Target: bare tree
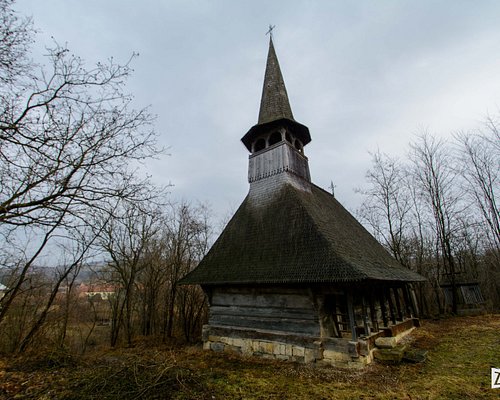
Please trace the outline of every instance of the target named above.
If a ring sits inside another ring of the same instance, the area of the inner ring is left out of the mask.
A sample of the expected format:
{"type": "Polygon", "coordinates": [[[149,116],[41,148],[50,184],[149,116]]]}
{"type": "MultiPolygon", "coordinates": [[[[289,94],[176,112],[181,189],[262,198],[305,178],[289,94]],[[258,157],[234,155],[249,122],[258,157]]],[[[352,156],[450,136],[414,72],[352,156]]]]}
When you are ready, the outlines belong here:
{"type": "Polygon", "coordinates": [[[111,346],[117,345],[122,328],[124,328],[127,342],[130,345],[138,327],[143,335],[163,334],[164,338],[183,333],[186,340],[192,339],[201,327],[206,309],[206,302],[203,292],[194,287],[179,287],[178,282],[182,276],[195,267],[208,249],[211,232],[207,208],[202,206],[194,207],[186,203],[171,205],[169,213],[164,213],[164,207],[138,208],[131,205],[123,209],[120,217],[115,209],[115,217],[100,234],[98,243],[110,260],[105,270],[106,281],[113,284],[116,289],[116,295],[109,300],[112,311],[111,346]]]}
{"type": "Polygon", "coordinates": [[[162,317],[160,312],[164,298],[164,292],[168,277],[167,264],[168,256],[167,252],[168,248],[167,237],[164,226],[160,231],[158,236],[150,240],[143,259],[144,267],[138,276],[138,293],[141,310],[140,309],[141,319],[141,331],[143,335],[148,336],[160,333],[162,325],[161,321],[162,317]]]}
{"type": "MultiPolygon", "coordinates": [[[[112,216],[101,219],[102,225],[88,228],[89,215],[100,211],[109,213],[110,207],[124,200],[140,203],[149,201],[151,195],[149,179],[140,177],[135,171],[141,161],[161,153],[155,142],[156,136],[152,128],[153,119],[146,109],[133,110],[131,96],[124,92],[124,86],[131,71],[128,62],[121,66],[112,59],[88,69],[84,61],[57,44],[47,50],[47,67],[39,67],[29,61],[29,49],[33,32],[30,20],[19,18],[12,10],[12,0],[0,0],[0,120],[0,229],[2,257],[0,261],[3,267],[12,270],[14,279],[10,282],[6,295],[0,300],[0,327],[33,267],[54,250],[54,244],[73,242],[79,250],[56,281],[46,307],[47,313],[60,284],[83,259],[92,247],[98,232],[104,228],[112,216]]],[[[44,322],[46,317],[45,311],[33,327],[32,337],[44,322]]],[[[28,344],[30,337],[22,342],[28,344]]]]}
{"type": "Polygon", "coordinates": [[[357,214],[374,234],[401,263],[428,278],[427,282],[417,284],[419,302],[425,315],[445,312],[445,305],[450,299],[453,312],[457,312],[458,290],[461,283],[479,281],[484,292],[488,293],[488,304],[494,307],[500,297],[500,288],[498,281],[500,217],[497,199],[500,182],[500,137],[497,120],[489,116],[485,128],[472,133],[455,135],[455,146],[424,133],[410,146],[409,164],[378,152],[373,155],[372,168],[366,173],[368,187],[359,191],[366,197],[357,214]],[[450,286],[451,300],[443,290],[443,285],[450,286]]]}
{"type": "Polygon", "coordinates": [[[6,316],[4,323],[8,329],[3,329],[0,343],[3,351],[12,352],[18,350],[19,345],[30,329],[44,307],[45,302],[50,291],[51,283],[51,277],[41,268],[34,267],[23,281],[22,289],[19,294],[11,304],[10,311],[6,316]]]}
{"type": "MultiPolygon", "coordinates": [[[[0,0],[0,84],[3,90],[7,84],[12,84],[29,71],[29,62],[28,55],[34,32],[31,19],[18,16],[13,9],[14,0],[0,0]]],[[[4,94],[2,90],[0,90],[0,95],[4,94]]]]}
{"type": "Polygon", "coordinates": [[[361,219],[370,225],[375,235],[390,251],[395,258],[404,265],[409,267],[408,252],[407,253],[408,227],[411,222],[411,212],[412,205],[406,180],[406,172],[404,167],[399,161],[377,151],[372,156],[372,168],[365,174],[370,188],[364,190],[358,189],[366,198],[358,212],[361,219]]]}
{"type": "Polygon", "coordinates": [[[437,140],[426,133],[418,137],[416,142],[410,144],[410,158],[414,165],[413,172],[420,189],[428,204],[434,218],[434,224],[436,235],[436,264],[442,258],[444,269],[444,274],[450,281],[452,293],[452,313],[457,313],[458,298],[456,277],[457,272],[454,250],[454,242],[458,229],[456,216],[465,211],[457,190],[457,176],[451,153],[445,146],[445,142],[437,140]]]}
{"type": "Polygon", "coordinates": [[[498,197],[500,193],[500,133],[498,128],[499,124],[497,120],[490,116],[486,120],[486,127],[470,133],[461,133],[455,136],[458,142],[458,158],[461,165],[460,172],[463,179],[463,192],[470,200],[476,210],[477,223],[476,227],[477,235],[480,239],[481,250],[477,250],[478,244],[468,247],[473,248],[477,251],[472,256],[472,250],[468,252],[473,263],[479,270],[478,274],[482,284],[483,291],[487,295],[488,303],[492,307],[500,301],[500,244],[500,207],[498,203],[498,197]],[[479,261],[479,254],[483,254],[479,261]]]}
{"type": "Polygon", "coordinates": [[[207,317],[208,306],[205,294],[199,286],[195,285],[190,285],[188,286],[182,286],[178,288],[178,304],[180,321],[185,340],[190,341],[194,339],[199,339],[201,328],[207,317]]]}
{"type": "Polygon", "coordinates": [[[146,252],[151,243],[157,235],[162,224],[161,212],[156,208],[139,207],[133,203],[126,203],[120,208],[121,214],[115,210],[115,216],[102,231],[98,239],[98,244],[109,258],[108,267],[110,271],[115,278],[114,283],[117,289],[117,295],[114,299],[111,335],[111,345],[116,346],[119,337],[120,327],[123,323],[125,330],[127,344],[131,346],[133,335],[133,314],[136,289],[139,274],[146,266],[146,252]]]}
{"type": "Polygon", "coordinates": [[[429,299],[436,297],[436,303],[440,308],[440,290],[438,273],[435,269],[433,232],[428,229],[429,219],[425,209],[423,196],[417,181],[411,171],[411,166],[378,151],[372,155],[372,166],[366,175],[368,187],[356,190],[364,196],[364,200],[357,213],[361,221],[365,223],[375,236],[401,264],[428,278],[428,281],[417,284],[417,291],[418,301],[424,315],[431,315],[431,309],[429,299]]]}
{"type": "Polygon", "coordinates": [[[89,246],[87,243],[83,243],[84,249],[78,247],[76,250],[77,255],[74,260],[68,265],[63,265],[54,269],[54,276],[51,281],[50,289],[48,289],[44,305],[38,313],[32,324],[30,328],[19,344],[18,351],[21,352],[25,351],[32,342],[37,334],[41,329],[48,317],[52,306],[59,292],[59,290],[62,284],[69,279],[74,282],[80,268],[82,262],[89,246]]]}
{"type": "Polygon", "coordinates": [[[439,276],[440,268],[434,257],[435,239],[436,235],[432,227],[434,227],[432,214],[429,215],[425,202],[425,197],[422,192],[417,178],[411,172],[411,166],[406,169],[408,175],[407,179],[412,206],[411,211],[411,219],[410,248],[412,269],[428,279],[426,282],[421,282],[417,284],[417,290],[418,302],[422,311],[422,315],[429,316],[433,314],[433,304],[435,304],[439,313],[443,313],[443,307],[441,299],[442,295],[439,280],[439,276]]]}
{"type": "MultiPolygon", "coordinates": [[[[179,305],[179,300],[178,296],[179,292],[178,282],[185,274],[194,268],[204,255],[208,249],[210,237],[212,232],[208,219],[208,210],[205,206],[193,207],[184,202],[179,205],[173,207],[172,217],[169,222],[168,227],[168,257],[166,265],[168,273],[167,280],[167,287],[164,312],[164,334],[168,337],[172,337],[174,332],[174,324],[176,307],[186,310],[187,305],[179,305]]],[[[193,297],[184,296],[181,300],[186,301],[193,299],[193,297]]]]}
{"type": "Polygon", "coordinates": [[[459,143],[459,157],[462,164],[461,174],[465,179],[465,190],[471,197],[479,211],[482,218],[489,230],[489,235],[487,235],[491,240],[491,246],[500,252],[500,207],[498,203],[498,198],[500,190],[500,136],[494,121],[490,119],[488,121],[488,130],[472,134],[462,133],[456,136],[459,143]]]}

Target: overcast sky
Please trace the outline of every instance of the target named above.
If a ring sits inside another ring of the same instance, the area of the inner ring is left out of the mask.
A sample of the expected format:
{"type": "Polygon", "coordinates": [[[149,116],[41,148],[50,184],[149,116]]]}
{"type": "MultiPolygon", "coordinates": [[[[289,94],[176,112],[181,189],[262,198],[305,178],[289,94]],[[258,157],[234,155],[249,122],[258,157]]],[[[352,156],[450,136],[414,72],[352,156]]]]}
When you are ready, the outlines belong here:
{"type": "Polygon", "coordinates": [[[257,120],[268,46],[268,24],[275,24],[274,41],[295,119],[310,128],[312,141],[306,148],[313,182],[327,190],[331,180],[336,184],[336,196],[348,209],[354,210],[361,201],[353,189],[363,185],[365,173],[370,166],[370,151],[377,150],[403,157],[414,134],[423,128],[441,136],[476,127],[486,114],[498,112],[500,99],[500,1],[289,1],[85,0],[17,0],[16,10],[32,16],[38,30],[37,49],[51,44],[51,37],[85,59],[90,66],[111,56],[124,63],[134,51],[141,54],[133,63],[134,73],[127,88],[135,95],[137,107],[148,106],[158,116],[156,127],[162,144],[168,147],[171,155],[150,163],[149,169],[157,183],[173,183],[171,198],[210,203],[217,218],[225,217],[239,205],[248,191],[247,174],[248,154],[240,139],[257,120]]]}

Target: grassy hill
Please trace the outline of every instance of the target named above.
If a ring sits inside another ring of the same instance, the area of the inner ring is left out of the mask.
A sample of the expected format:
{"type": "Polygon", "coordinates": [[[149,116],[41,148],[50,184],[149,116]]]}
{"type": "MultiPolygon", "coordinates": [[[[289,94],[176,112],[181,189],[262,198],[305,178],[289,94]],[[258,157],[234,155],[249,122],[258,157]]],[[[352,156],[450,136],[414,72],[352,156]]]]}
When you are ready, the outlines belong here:
{"type": "Polygon", "coordinates": [[[15,358],[3,358],[0,362],[0,397],[23,399],[284,399],[499,399],[500,389],[490,389],[490,370],[492,366],[500,368],[500,314],[474,317],[461,317],[432,321],[423,321],[423,326],[411,335],[411,345],[415,348],[428,350],[428,360],[421,364],[404,364],[393,366],[374,364],[362,371],[325,368],[205,352],[198,346],[152,345],[143,341],[133,348],[95,351],[79,358],[63,353],[33,354],[15,358]]]}

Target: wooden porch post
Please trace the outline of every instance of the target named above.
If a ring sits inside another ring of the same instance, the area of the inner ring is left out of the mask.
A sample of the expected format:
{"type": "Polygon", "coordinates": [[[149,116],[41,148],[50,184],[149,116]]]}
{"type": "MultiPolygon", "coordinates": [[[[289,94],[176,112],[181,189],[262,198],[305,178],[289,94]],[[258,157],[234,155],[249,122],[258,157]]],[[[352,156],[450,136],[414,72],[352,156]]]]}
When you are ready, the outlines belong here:
{"type": "Polygon", "coordinates": [[[379,300],[381,309],[382,319],[385,327],[389,326],[388,325],[387,312],[385,302],[385,297],[383,291],[383,290],[378,289],[380,290],[379,295],[379,300]]]}
{"type": "Polygon", "coordinates": [[[351,330],[352,336],[352,340],[356,342],[357,338],[355,326],[355,321],[353,303],[353,297],[351,292],[349,291],[347,294],[347,303],[348,313],[349,325],[351,330]]]}
{"type": "Polygon", "coordinates": [[[410,301],[410,296],[408,292],[408,288],[407,284],[405,284],[402,289],[403,289],[403,294],[406,312],[407,313],[407,317],[412,318],[414,314],[414,313],[411,300],[410,301]]]}
{"type": "Polygon", "coordinates": [[[389,288],[387,288],[387,297],[389,306],[389,310],[392,323],[395,324],[396,324],[396,318],[394,310],[394,305],[392,299],[391,293],[391,289],[389,288]]]}
{"type": "Polygon", "coordinates": [[[379,330],[379,326],[377,313],[373,297],[373,293],[374,292],[370,291],[369,296],[369,302],[370,314],[373,327],[374,330],[377,331],[379,330]]]}
{"type": "Polygon", "coordinates": [[[399,288],[395,287],[391,289],[393,290],[396,306],[396,310],[398,315],[398,319],[401,321],[403,321],[403,315],[401,307],[399,292],[399,288]]]}
{"type": "Polygon", "coordinates": [[[362,299],[362,315],[365,332],[365,335],[369,336],[371,332],[368,323],[367,309],[366,304],[365,297],[363,294],[362,299]]]}
{"type": "Polygon", "coordinates": [[[410,283],[408,287],[412,302],[412,306],[414,311],[415,317],[419,318],[420,316],[419,307],[418,309],[418,304],[414,290],[412,285],[410,283]]]}

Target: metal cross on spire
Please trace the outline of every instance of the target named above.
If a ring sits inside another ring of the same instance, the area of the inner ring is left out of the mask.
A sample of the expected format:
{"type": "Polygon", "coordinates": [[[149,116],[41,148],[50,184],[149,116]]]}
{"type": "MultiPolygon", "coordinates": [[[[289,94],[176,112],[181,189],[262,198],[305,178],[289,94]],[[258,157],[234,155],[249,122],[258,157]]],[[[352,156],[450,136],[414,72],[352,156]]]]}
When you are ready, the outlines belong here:
{"type": "Polygon", "coordinates": [[[273,37],[273,32],[272,34],[273,29],[277,26],[273,25],[270,24],[269,26],[269,30],[266,33],[267,36],[269,33],[271,40],[273,37]]]}
{"type": "Polygon", "coordinates": [[[332,180],[331,183],[329,187],[332,193],[332,196],[335,197],[335,189],[337,186],[336,184],[335,186],[332,180]]]}

